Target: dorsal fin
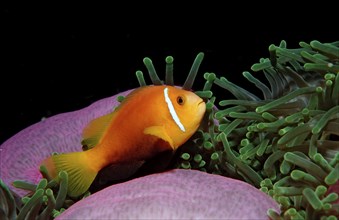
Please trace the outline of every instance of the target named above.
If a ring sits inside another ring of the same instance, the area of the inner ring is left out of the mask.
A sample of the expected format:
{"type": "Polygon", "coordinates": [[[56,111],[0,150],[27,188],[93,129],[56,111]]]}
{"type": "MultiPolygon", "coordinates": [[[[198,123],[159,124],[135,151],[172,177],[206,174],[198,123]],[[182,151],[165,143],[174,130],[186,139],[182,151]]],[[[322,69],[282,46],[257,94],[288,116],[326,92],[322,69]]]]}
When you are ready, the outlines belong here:
{"type": "Polygon", "coordinates": [[[123,100],[120,105],[116,107],[114,111],[116,112],[120,110],[124,105],[136,96],[144,90],[152,86],[143,86],[135,89],[126,96],[123,100]]]}
{"type": "Polygon", "coordinates": [[[85,148],[88,149],[92,148],[99,143],[100,140],[110,123],[112,119],[113,115],[114,112],[113,112],[97,118],[93,120],[84,128],[82,136],[83,136],[82,145],[87,147],[85,148]]]}

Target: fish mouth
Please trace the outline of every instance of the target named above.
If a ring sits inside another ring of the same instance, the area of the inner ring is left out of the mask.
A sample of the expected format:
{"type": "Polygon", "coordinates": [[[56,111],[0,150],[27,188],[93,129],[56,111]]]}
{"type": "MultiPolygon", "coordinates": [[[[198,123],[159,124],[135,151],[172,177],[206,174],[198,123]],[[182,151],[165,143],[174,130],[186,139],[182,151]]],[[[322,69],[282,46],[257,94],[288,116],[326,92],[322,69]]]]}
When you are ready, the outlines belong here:
{"type": "Polygon", "coordinates": [[[202,99],[199,103],[198,101],[198,106],[202,104],[206,104],[205,103],[202,99]]]}
{"type": "Polygon", "coordinates": [[[202,99],[199,103],[198,101],[198,106],[197,104],[199,111],[203,114],[204,114],[206,109],[206,104],[202,99]]]}

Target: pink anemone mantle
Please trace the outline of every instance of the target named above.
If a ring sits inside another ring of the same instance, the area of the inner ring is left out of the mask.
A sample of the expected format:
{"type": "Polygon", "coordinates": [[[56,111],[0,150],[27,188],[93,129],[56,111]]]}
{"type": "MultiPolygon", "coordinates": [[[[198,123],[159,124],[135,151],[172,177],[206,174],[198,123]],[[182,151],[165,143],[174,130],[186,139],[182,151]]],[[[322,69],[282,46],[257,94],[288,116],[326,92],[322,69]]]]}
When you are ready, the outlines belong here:
{"type": "Polygon", "coordinates": [[[122,183],[110,186],[84,199],[77,202],[60,215],[56,220],[69,219],[268,219],[267,210],[272,207],[275,211],[279,210],[277,203],[265,194],[246,182],[241,181],[213,174],[209,174],[201,171],[191,170],[175,169],[166,172],[154,174],[138,178],[122,183]]]}

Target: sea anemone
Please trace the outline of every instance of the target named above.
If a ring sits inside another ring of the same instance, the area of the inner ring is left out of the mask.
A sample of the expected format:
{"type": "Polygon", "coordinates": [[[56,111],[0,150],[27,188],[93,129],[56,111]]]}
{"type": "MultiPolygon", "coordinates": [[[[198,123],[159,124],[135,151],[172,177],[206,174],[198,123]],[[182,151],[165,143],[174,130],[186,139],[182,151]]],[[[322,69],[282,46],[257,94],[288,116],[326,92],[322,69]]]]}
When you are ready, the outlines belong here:
{"type": "MultiPolygon", "coordinates": [[[[259,63],[252,66],[254,72],[262,71],[268,81],[268,85],[256,78],[249,72],[243,72],[243,76],[256,86],[262,93],[262,98],[241,87],[234,84],[223,77],[218,78],[214,73],[205,73],[206,84],[210,90],[212,83],[229,91],[236,99],[220,100],[218,109],[209,107],[209,132],[200,130],[186,147],[181,148],[181,154],[176,166],[182,168],[196,169],[231,177],[241,179],[259,188],[275,199],[281,206],[281,216],[273,211],[269,212],[270,217],[274,219],[281,217],[296,219],[312,219],[327,218],[331,219],[339,214],[338,194],[339,164],[339,53],[339,42],[325,43],[313,41],[309,44],[301,41],[299,49],[288,49],[284,40],[279,46],[269,45],[270,58],[262,58],[259,63]]],[[[214,101],[215,96],[209,100],[214,101]]]]}

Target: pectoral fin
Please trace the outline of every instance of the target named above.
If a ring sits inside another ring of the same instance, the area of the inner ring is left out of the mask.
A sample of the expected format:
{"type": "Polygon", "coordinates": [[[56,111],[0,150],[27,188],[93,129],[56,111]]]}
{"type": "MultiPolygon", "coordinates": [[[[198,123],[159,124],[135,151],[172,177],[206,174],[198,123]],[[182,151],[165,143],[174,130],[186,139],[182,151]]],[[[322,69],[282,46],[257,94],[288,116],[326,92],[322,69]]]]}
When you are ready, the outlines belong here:
{"type": "Polygon", "coordinates": [[[167,133],[164,127],[162,126],[152,126],[144,129],[144,134],[152,135],[157,137],[165,141],[174,149],[174,145],[173,141],[169,135],[167,133]]]}

